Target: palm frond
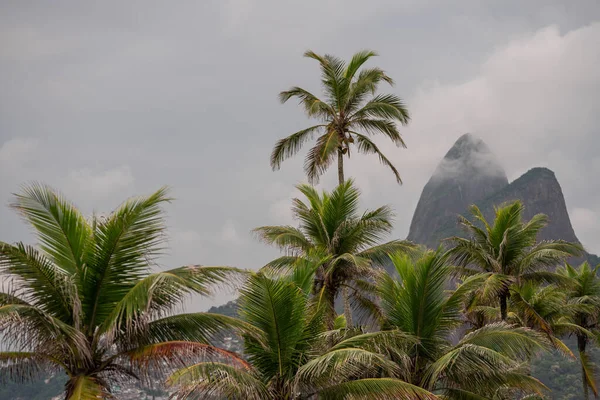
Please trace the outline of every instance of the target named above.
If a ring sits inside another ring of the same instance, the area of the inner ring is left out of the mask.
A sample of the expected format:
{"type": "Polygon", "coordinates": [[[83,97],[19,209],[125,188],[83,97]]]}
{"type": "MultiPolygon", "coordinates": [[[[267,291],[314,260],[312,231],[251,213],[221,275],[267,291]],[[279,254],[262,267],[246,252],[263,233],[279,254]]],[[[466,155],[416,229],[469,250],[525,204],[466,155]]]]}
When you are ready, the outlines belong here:
{"type": "Polygon", "coordinates": [[[328,351],[322,355],[312,359],[300,367],[296,375],[296,383],[302,389],[299,391],[306,391],[312,388],[318,390],[358,377],[368,377],[382,373],[388,376],[393,377],[398,374],[398,367],[395,363],[376,353],[357,348],[346,348],[348,347],[328,351]]]}
{"type": "Polygon", "coordinates": [[[360,108],[361,104],[366,100],[367,96],[375,94],[379,84],[383,81],[393,86],[394,82],[382,69],[376,67],[362,69],[355,81],[350,84],[348,96],[345,107],[346,114],[350,115],[360,108]]]}
{"type": "Polygon", "coordinates": [[[365,131],[367,134],[372,135],[382,134],[391,139],[397,144],[400,144],[401,147],[403,142],[397,127],[393,121],[389,120],[378,119],[370,118],[362,118],[352,121],[351,126],[352,130],[355,131],[359,128],[365,131]]]}
{"type": "Polygon", "coordinates": [[[389,263],[390,259],[390,255],[397,254],[405,254],[409,255],[414,253],[416,249],[416,245],[410,241],[404,240],[394,240],[389,242],[374,246],[362,251],[357,254],[361,257],[370,259],[375,265],[383,266],[389,263]]]}
{"type": "Polygon", "coordinates": [[[288,90],[280,93],[279,98],[282,103],[286,102],[290,99],[294,97],[298,98],[300,104],[304,107],[305,111],[309,117],[325,118],[333,116],[334,112],[330,105],[320,99],[316,96],[306,90],[299,87],[293,87],[288,90]]]}
{"type": "Polygon", "coordinates": [[[488,325],[466,335],[461,340],[458,345],[472,344],[496,350],[506,356],[518,360],[520,359],[527,360],[537,352],[545,351],[551,349],[551,342],[540,333],[530,329],[521,327],[513,327],[503,322],[499,322],[488,325]]]}
{"type": "Polygon", "coordinates": [[[280,280],[270,279],[260,272],[250,276],[247,283],[240,291],[240,315],[243,320],[263,332],[260,342],[250,337],[245,336],[245,351],[250,361],[263,376],[270,377],[276,375],[292,374],[296,367],[296,346],[303,338],[305,323],[305,314],[308,296],[304,293],[293,283],[280,280]]]}
{"type": "Polygon", "coordinates": [[[594,364],[590,361],[589,356],[584,352],[580,352],[579,355],[580,363],[582,371],[584,383],[586,385],[590,388],[596,397],[598,397],[598,389],[596,384],[595,375],[595,368],[594,364]]]}
{"type": "Polygon", "coordinates": [[[245,335],[256,338],[260,337],[260,332],[251,325],[236,318],[218,314],[203,312],[195,313],[179,314],[162,318],[149,323],[146,329],[141,332],[139,341],[150,343],[156,343],[172,341],[185,341],[208,344],[212,343],[226,332],[234,332],[240,335],[245,335]]]}
{"type": "MultiPolygon", "coordinates": [[[[403,125],[408,124],[410,117],[405,105],[401,99],[397,96],[392,94],[381,94],[374,97],[352,115],[352,119],[370,118],[381,119],[389,119],[397,121],[403,125]]],[[[406,147],[401,137],[399,138],[395,138],[395,144],[398,146],[406,147]]]]}
{"type": "Polygon", "coordinates": [[[315,146],[307,154],[304,164],[304,169],[310,183],[318,183],[320,175],[322,175],[332,163],[336,157],[338,149],[341,143],[340,141],[339,134],[334,130],[330,130],[318,138],[315,146]]]}
{"type": "Polygon", "coordinates": [[[325,398],[334,400],[338,399],[343,400],[343,399],[386,400],[397,398],[409,400],[440,400],[437,396],[419,387],[398,379],[390,378],[370,378],[351,381],[332,386],[319,392],[325,398]]]}
{"type": "Polygon", "coordinates": [[[4,383],[8,381],[24,382],[39,377],[42,373],[49,372],[57,366],[53,358],[40,352],[30,352],[4,351],[0,353],[0,382],[4,383]]]}
{"type": "Polygon", "coordinates": [[[86,296],[82,301],[88,329],[91,334],[97,325],[101,325],[117,304],[148,271],[154,258],[160,254],[165,237],[164,232],[165,225],[161,205],[169,200],[166,187],[147,197],[135,198],[124,203],[104,222],[98,222],[94,237],[96,251],[86,265],[83,287],[86,296]]]}
{"type": "Polygon", "coordinates": [[[374,154],[378,155],[381,163],[391,169],[395,176],[398,184],[402,184],[401,178],[396,168],[385,156],[379,149],[374,142],[373,142],[367,137],[356,132],[352,132],[357,138],[356,144],[358,148],[359,152],[366,154],[374,154]]]}
{"type": "Polygon", "coordinates": [[[312,244],[302,231],[297,228],[290,226],[262,226],[253,230],[253,233],[261,240],[266,243],[275,245],[281,249],[289,250],[297,252],[308,251],[312,246],[312,244]]]}
{"type": "Polygon", "coordinates": [[[51,188],[41,184],[35,183],[23,188],[22,193],[17,195],[11,206],[19,212],[24,219],[34,227],[43,250],[55,265],[59,266],[66,272],[72,274],[80,270],[85,261],[85,256],[91,235],[91,228],[76,207],[51,188]]]}
{"type": "Polygon", "coordinates": [[[241,282],[241,277],[246,273],[236,268],[215,266],[195,266],[182,267],[149,275],[137,281],[130,289],[113,307],[96,334],[100,335],[108,333],[110,337],[117,332],[125,331],[130,332],[143,332],[152,319],[166,316],[177,306],[182,306],[185,297],[193,293],[203,295],[210,295],[212,287],[230,285],[236,282],[241,282]]]}
{"type": "Polygon", "coordinates": [[[101,384],[100,380],[94,377],[83,375],[76,375],[78,376],[71,377],[67,383],[66,398],[68,400],[86,400],[109,399],[113,398],[107,388],[101,384]]]}
{"type": "Polygon", "coordinates": [[[198,399],[211,398],[215,396],[227,398],[259,400],[270,398],[268,389],[255,373],[245,368],[240,368],[227,364],[215,362],[205,362],[188,366],[176,371],[167,379],[167,386],[178,388],[172,399],[198,399]]]}
{"type": "Polygon", "coordinates": [[[583,253],[583,247],[578,243],[572,243],[560,240],[554,241],[544,241],[537,244],[530,249],[520,262],[522,272],[536,271],[542,268],[550,267],[554,267],[564,262],[568,257],[579,256],[583,253]]]}
{"type": "Polygon", "coordinates": [[[221,361],[226,361],[234,365],[241,367],[248,368],[249,364],[237,354],[233,352],[202,343],[198,343],[186,341],[169,341],[142,346],[116,354],[105,363],[108,364],[114,360],[127,360],[132,366],[143,374],[160,372],[172,370],[174,368],[184,368],[187,364],[196,362],[200,360],[221,361]]]}
{"type": "Polygon", "coordinates": [[[371,50],[363,50],[354,54],[347,67],[344,73],[344,77],[349,80],[352,80],[360,68],[371,58],[377,56],[377,53],[371,50]]]}
{"type": "Polygon", "coordinates": [[[17,304],[8,304],[0,307],[0,333],[7,348],[28,351],[42,349],[48,353],[53,352],[60,353],[63,357],[73,359],[78,358],[82,363],[89,361],[90,351],[85,336],[75,328],[31,305],[17,304]]]}
{"type": "Polygon", "coordinates": [[[17,279],[30,302],[67,323],[75,320],[78,316],[79,301],[76,288],[71,275],[59,268],[33,247],[19,243],[12,245],[0,242],[0,271],[17,279]]]}
{"type": "Polygon", "coordinates": [[[279,169],[281,164],[284,160],[293,156],[297,153],[308,140],[312,139],[313,134],[327,126],[325,125],[316,125],[309,128],[304,129],[278,141],[273,149],[271,156],[270,163],[273,170],[279,169]]]}

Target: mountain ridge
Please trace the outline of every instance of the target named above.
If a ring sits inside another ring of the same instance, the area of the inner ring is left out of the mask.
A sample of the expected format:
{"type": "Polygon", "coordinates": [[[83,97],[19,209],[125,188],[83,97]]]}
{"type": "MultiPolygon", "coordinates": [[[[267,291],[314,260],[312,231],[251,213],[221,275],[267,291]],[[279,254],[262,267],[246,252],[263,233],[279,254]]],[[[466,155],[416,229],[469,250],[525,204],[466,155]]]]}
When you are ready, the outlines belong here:
{"type": "MultiPolygon", "coordinates": [[[[494,216],[494,208],[504,203],[519,200],[524,203],[524,217],[527,221],[537,213],[547,214],[549,221],[548,226],[540,232],[539,240],[563,240],[580,243],[572,226],[561,186],[553,171],[544,167],[533,167],[512,182],[505,181],[506,174],[489,149],[482,140],[469,133],[459,138],[438,165],[434,173],[423,189],[413,216],[407,240],[435,249],[443,239],[453,236],[460,236],[462,233],[458,224],[458,215],[469,216],[469,208],[471,204],[477,205],[488,220],[492,220],[494,216]],[[467,166],[462,177],[444,173],[450,159],[453,163],[467,166]],[[484,154],[489,160],[494,161],[492,170],[495,174],[490,174],[490,167],[481,163],[477,164],[470,161],[474,158],[474,153],[476,158],[484,154]]],[[[599,263],[600,259],[591,253],[570,261],[580,262],[586,259],[593,263],[599,263]]]]}

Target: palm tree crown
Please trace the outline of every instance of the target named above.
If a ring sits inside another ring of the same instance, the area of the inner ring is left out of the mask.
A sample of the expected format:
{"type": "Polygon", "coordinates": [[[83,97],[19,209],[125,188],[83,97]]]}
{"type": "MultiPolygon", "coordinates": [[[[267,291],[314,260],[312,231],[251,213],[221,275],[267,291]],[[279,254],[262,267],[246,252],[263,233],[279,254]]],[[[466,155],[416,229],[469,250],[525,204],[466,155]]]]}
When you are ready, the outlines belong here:
{"type": "MultiPolygon", "coordinates": [[[[419,400],[433,400],[438,398],[427,391],[396,378],[398,368],[392,361],[373,351],[356,347],[357,343],[352,337],[345,339],[343,330],[326,331],[325,315],[326,309],[319,295],[312,296],[312,278],[318,265],[307,263],[283,274],[267,269],[252,275],[241,290],[240,305],[240,317],[258,331],[257,335],[245,336],[245,353],[248,357],[248,366],[226,363],[204,362],[186,367],[174,373],[169,379],[169,383],[177,387],[176,399],[202,399],[212,396],[219,398],[263,400],[311,399],[316,397],[326,399],[371,398],[377,399],[400,398],[419,400]],[[333,348],[327,346],[330,337],[341,338],[333,348]]],[[[359,343],[372,341],[373,335],[359,343]]]]}
{"type": "Polygon", "coordinates": [[[33,228],[39,241],[39,248],[19,243],[12,245],[0,241],[0,271],[2,278],[11,282],[10,290],[0,293],[0,333],[8,350],[0,353],[2,371],[14,378],[25,378],[40,370],[63,370],[68,376],[65,398],[73,400],[110,397],[111,385],[122,380],[139,378],[190,358],[207,355],[236,359],[235,355],[208,345],[211,338],[222,329],[245,325],[233,318],[205,313],[172,314],[187,294],[210,294],[212,284],[223,284],[241,272],[225,267],[186,266],[152,274],[151,267],[163,248],[165,224],[161,204],[169,200],[166,189],[162,189],[146,197],[130,199],[105,219],[86,220],[74,206],[51,189],[40,185],[31,185],[17,196],[13,206],[33,228]]]}
{"type": "MultiPolygon", "coordinates": [[[[299,263],[320,261],[320,266],[316,274],[314,289],[317,293],[323,286],[332,311],[334,301],[342,288],[347,287],[353,294],[360,290],[354,283],[358,279],[370,276],[374,271],[373,266],[382,264],[389,260],[388,254],[412,249],[414,245],[402,240],[394,240],[383,244],[379,244],[383,237],[392,231],[391,219],[393,215],[389,207],[385,206],[359,214],[358,208],[360,192],[353,184],[352,180],[348,180],[330,193],[324,192],[320,194],[310,185],[301,185],[297,187],[309,202],[305,202],[294,198],[292,211],[300,224],[298,228],[291,226],[269,226],[259,227],[255,231],[261,239],[284,250],[288,254],[269,263],[270,268],[293,267],[299,263]]],[[[346,316],[351,326],[351,316],[348,311],[346,316]]]]}
{"type": "Polygon", "coordinates": [[[518,200],[495,209],[495,218],[492,225],[487,221],[477,206],[470,207],[476,222],[470,221],[464,217],[459,217],[462,225],[469,234],[470,238],[453,237],[448,240],[454,247],[448,251],[458,265],[463,267],[462,272],[467,274],[475,272],[487,272],[494,275],[488,282],[490,290],[496,293],[499,300],[502,320],[507,319],[507,301],[511,285],[523,281],[552,281],[560,278],[546,268],[557,266],[568,257],[580,254],[583,250],[581,245],[560,240],[537,242],[538,233],[547,225],[548,217],[543,214],[537,214],[529,222],[523,222],[523,204],[518,200]]]}
{"type": "Polygon", "coordinates": [[[397,277],[382,273],[375,281],[375,291],[379,298],[379,304],[373,309],[383,331],[398,331],[416,338],[416,344],[390,344],[381,347],[385,354],[400,365],[403,372],[401,379],[435,393],[446,399],[514,399],[518,393],[541,393],[545,389],[542,384],[522,370],[521,363],[535,352],[547,348],[549,343],[541,334],[526,328],[516,328],[504,323],[490,324],[461,336],[462,316],[464,305],[469,293],[478,287],[488,278],[489,274],[472,275],[454,290],[447,290],[452,271],[447,256],[439,250],[426,252],[415,261],[405,255],[394,255],[392,259],[397,273],[397,277]]]}
{"type": "Polygon", "coordinates": [[[319,61],[322,77],[321,83],[325,96],[324,100],[300,87],[294,87],[279,94],[282,104],[292,98],[297,98],[309,117],[318,119],[321,123],[299,131],[277,142],[271,154],[271,167],[278,170],[283,160],[296,154],[307,141],[315,134],[319,134],[315,146],[309,151],[305,161],[304,168],[310,182],[316,182],[321,174],[332,164],[337,156],[339,184],[344,181],[343,164],[343,156],[350,156],[351,144],[355,145],[356,150],[360,153],[378,155],[381,162],[392,170],[398,183],[402,181],[396,168],[368,136],[382,134],[390,139],[398,146],[406,147],[395,123],[406,125],[410,119],[408,111],[399,97],[391,94],[375,94],[379,85],[382,81],[392,85],[393,81],[384,71],[378,68],[360,69],[370,58],[377,55],[372,51],[363,51],[356,53],[348,63],[330,55],[321,56],[311,51],[307,51],[304,56],[319,61]]]}

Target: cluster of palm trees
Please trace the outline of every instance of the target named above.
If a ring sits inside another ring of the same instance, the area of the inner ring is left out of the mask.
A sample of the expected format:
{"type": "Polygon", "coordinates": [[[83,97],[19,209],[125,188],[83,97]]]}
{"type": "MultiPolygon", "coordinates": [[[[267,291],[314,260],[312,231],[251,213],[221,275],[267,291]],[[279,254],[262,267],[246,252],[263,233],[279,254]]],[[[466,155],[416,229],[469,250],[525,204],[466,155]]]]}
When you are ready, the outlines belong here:
{"type": "Polygon", "coordinates": [[[490,223],[477,207],[471,208],[473,219],[460,218],[467,235],[449,238],[436,250],[425,249],[403,240],[383,241],[391,233],[393,213],[389,207],[360,211],[360,192],[351,180],[344,179],[343,162],[354,144],[359,152],[377,154],[401,182],[398,172],[368,136],[381,132],[398,145],[404,145],[395,123],[406,124],[410,117],[400,99],[392,95],[375,95],[379,82],[393,82],[380,68],[360,69],[374,52],[358,52],[348,64],[332,56],[305,53],[320,63],[325,101],[297,86],[281,94],[282,102],[296,96],[309,115],[322,122],[277,142],[271,158],[273,168],[292,155],[316,132],[321,132],[304,165],[310,182],[315,182],[337,157],[339,184],[333,191],[318,191],[308,184],[297,187],[303,198],[293,199],[292,210],[298,226],[262,226],[253,231],[258,238],[281,249],[284,254],[255,272],[220,266],[188,266],[154,272],[155,261],[164,247],[165,223],[162,205],[170,200],[164,188],[146,197],[131,198],[106,218],[85,218],[75,206],[51,188],[36,184],[25,187],[11,205],[37,234],[38,245],[0,243],[0,338],[0,379],[25,380],[42,372],[63,372],[69,377],[65,389],[65,400],[112,398],[111,389],[118,382],[164,382],[176,399],[503,399],[536,399],[548,394],[545,386],[530,374],[529,363],[540,352],[558,350],[568,357],[575,357],[562,340],[567,334],[576,336],[585,396],[598,394],[592,365],[586,352],[599,338],[600,284],[596,269],[584,263],[575,269],[565,261],[582,254],[581,245],[559,241],[537,242],[538,233],[548,222],[542,214],[524,222],[522,204],[518,201],[498,207],[490,223]],[[226,284],[239,288],[239,318],[207,313],[177,313],[190,295],[208,295],[226,284]],[[214,346],[223,333],[233,331],[244,339],[242,355],[214,346]],[[343,313],[338,313],[337,301],[343,302],[343,313]]]}

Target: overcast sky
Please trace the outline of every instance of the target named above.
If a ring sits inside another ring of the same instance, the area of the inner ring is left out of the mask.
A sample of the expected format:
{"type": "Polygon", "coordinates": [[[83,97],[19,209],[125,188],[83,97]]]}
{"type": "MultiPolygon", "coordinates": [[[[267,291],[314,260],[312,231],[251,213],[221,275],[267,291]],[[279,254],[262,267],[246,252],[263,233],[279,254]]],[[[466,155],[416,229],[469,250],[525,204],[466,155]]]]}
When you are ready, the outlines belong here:
{"type": "MultiPolygon", "coordinates": [[[[561,183],[576,234],[590,251],[600,253],[600,4],[597,0],[508,0],[504,1],[388,0],[321,0],[287,1],[277,0],[45,2],[3,0],[0,9],[0,241],[32,240],[28,229],[6,206],[22,184],[36,179],[56,187],[87,213],[110,211],[129,195],[149,194],[163,185],[170,186],[176,201],[167,207],[171,250],[161,261],[164,268],[190,264],[215,264],[257,269],[278,253],[253,239],[250,230],[261,225],[290,223],[289,205],[296,184],[304,181],[302,166],[304,152],[273,173],[269,166],[269,154],[275,141],[310,124],[296,103],[278,104],[277,93],[295,84],[319,92],[318,64],[301,56],[306,49],[347,58],[354,52],[368,47],[381,55],[372,61],[396,80],[395,88],[384,88],[404,98],[414,121],[402,131],[409,149],[399,149],[380,139],[379,144],[401,172],[405,185],[396,185],[393,175],[375,160],[352,156],[347,171],[363,189],[365,208],[389,204],[397,211],[395,237],[405,237],[421,190],[441,158],[459,136],[468,131],[482,138],[501,161],[511,182],[534,165],[553,169],[561,183]]],[[[322,179],[321,187],[333,188],[336,178],[333,171],[322,179]]],[[[197,300],[193,308],[201,309],[224,300],[197,300]]]]}

